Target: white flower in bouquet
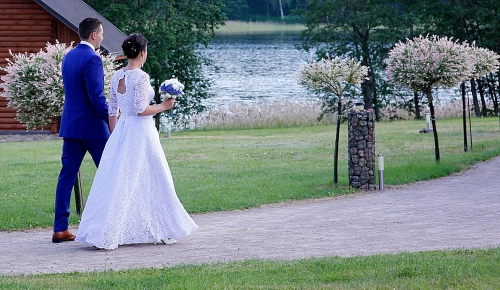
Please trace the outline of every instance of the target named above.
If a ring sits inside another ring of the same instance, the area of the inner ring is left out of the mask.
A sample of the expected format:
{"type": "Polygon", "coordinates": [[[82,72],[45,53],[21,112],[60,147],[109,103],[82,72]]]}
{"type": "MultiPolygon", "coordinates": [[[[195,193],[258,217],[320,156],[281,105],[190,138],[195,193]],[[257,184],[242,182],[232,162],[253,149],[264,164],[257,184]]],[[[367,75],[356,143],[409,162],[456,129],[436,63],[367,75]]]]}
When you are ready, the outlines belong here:
{"type": "Polygon", "coordinates": [[[174,98],[174,99],[179,95],[183,94],[184,85],[183,84],[179,82],[177,78],[172,78],[168,80],[166,80],[161,84],[160,89],[160,93],[163,99],[174,98]]]}

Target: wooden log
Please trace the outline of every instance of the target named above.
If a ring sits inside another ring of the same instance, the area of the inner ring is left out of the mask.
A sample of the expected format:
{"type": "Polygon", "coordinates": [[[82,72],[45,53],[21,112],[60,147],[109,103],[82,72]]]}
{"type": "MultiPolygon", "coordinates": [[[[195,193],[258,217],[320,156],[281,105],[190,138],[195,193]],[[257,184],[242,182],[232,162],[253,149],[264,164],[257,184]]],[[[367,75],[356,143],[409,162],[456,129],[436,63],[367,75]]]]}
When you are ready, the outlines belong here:
{"type": "Polygon", "coordinates": [[[0,110],[0,119],[3,118],[9,118],[14,119],[16,117],[16,113],[15,112],[11,113],[5,113],[0,110]]]}
{"type": "MultiPolygon", "coordinates": [[[[52,31],[52,27],[48,26],[32,26],[27,29],[27,27],[21,26],[10,25],[9,25],[2,26],[2,28],[0,30],[6,31],[4,30],[11,31],[26,31],[24,30],[33,31],[52,31]]],[[[1,11],[0,14],[1,16],[1,11]]]]}
{"type": "Polygon", "coordinates": [[[51,26],[53,22],[52,19],[42,20],[24,20],[10,19],[8,20],[0,20],[0,30],[2,26],[3,27],[6,27],[14,25],[17,26],[51,26]]]}
{"type": "Polygon", "coordinates": [[[18,20],[53,20],[54,18],[51,14],[47,13],[47,14],[26,15],[22,15],[16,14],[10,16],[9,19],[18,20]]]}
{"type": "Polygon", "coordinates": [[[21,124],[4,124],[0,123],[0,130],[26,130],[26,129],[25,125],[21,124]]]}
{"type": "MultiPolygon", "coordinates": [[[[20,39],[30,39],[34,37],[37,38],[44,37],[45,41],[49,41],[52,39],[47,39],[46,36],[48,32],[44,31],[21,30],[12,31],[8,30],[1,30],[0,28],[0,32],[6,41],[16,41],[20,39]]],[[[55,32],[51,32],[54,34],[55,36],[55,32]]]]}
{"type": "Polygon", "coordinates": [[[0,118],[0,124],[17,124],[21,123],[16,119],[12,118],[0,118]]]}
{"type": "Polygon", "coordinates": [[[49,14],[50,15],[48,12],[43,9],[34,9],[30,8],[26,9],[20,9],[16,10],[8,9],[1,9],[0,7],[0,15],[8,15],[6,16],[15,15],[45,15],[49,14]]]}
{"type": "Polygon", "coordinates": [[[5,9],[20,10],[31,9],[35,9],[39,10],[40,8],[42,9],[44,9],[33,1],[32,3],[20,3],[19,4],[19,0],[17,0],[18,2],[16,3],[0,3],[0,9],[5,9]]]}
{"type": "MultiPolygon", "coordinates": [[[[32,4],[33,2],[34,1],[24,0],[17,0],[16,3],[27,3],[32,4]]],[[[12,2],[12,0],[0,0],[0,3],[9,4],[13,3],[12,2]]]]}
{"type": "Polygon", "coordinates": [[[33,35],[19,35],[19,33],[11,35],[5,35],[3,31],[2,34],[2,40],[6,42],[25,42],[23,43],[30,42],[34,42],[47,43],[50,39],[47,38],[47,36],[39,36],[39,34],[33,35]]]}
{"type": "Polygon", "coordinates": [[[0,113],[4,113],[5,115],[5,113],[14,114],[15,117],[16,110],[12,108],[2,107],[0,105],[0,113]]]}
{"type": "MultiPolygon", "coordinates": [[[[19,38],[18,41],[12,42],[14,41],[4,41],[0,42],[0,47],[14,47],[18,46],[25,47],[33,47],[38,46],[42,43],[44,47],[46,43],[46,41],[38,41],[40,42],[33,41],[29,41],[25,38],[19,38]]],[[[14,50],[12,49],[11,49],[12,51],[14,50]]]]}

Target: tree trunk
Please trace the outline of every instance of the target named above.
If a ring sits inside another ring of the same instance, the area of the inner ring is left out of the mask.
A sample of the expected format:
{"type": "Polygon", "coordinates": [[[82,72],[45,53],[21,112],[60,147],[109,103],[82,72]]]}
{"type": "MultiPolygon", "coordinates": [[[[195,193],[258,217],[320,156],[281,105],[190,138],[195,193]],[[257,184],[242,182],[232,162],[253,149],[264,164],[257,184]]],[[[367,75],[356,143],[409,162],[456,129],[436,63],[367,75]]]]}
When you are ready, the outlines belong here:
{"type": "Polygon", "coordinates": [[[339,142],[340,128],[341,122],[342,104],[341,99],[339,96],[338,107],[337,123],[336,134],[335,144],[334,153],[334,186],[338,188],[338,152],[339,142]]]}
{"type": "MultiPolygon", "coordinates": [[[[155,80],[154,83],[155,91],[155,95],[154,99],[157,104],[159,104],[162,102],[161,97],[159,93],[159,85],[158,81],[155,80]]],[[[154,115],[154,117],[155,125],[158,132],[160,132],[161,118],[161,113],[158,113],[154,115]]]]}
{"type": "Polygon", "coordinates": [[[372,90],[372,95],[371,93],[372,98],[371,98],[374,111],[375,115],[375,121],[377,121],[379,120],[380,112],[380,107],[378,104],[378,93],[375,79],[375,75],[372,75],[371,78],[373,78],[371,82],[372,90]]]}
{"type": "MultiPolygon", "coordinates": [[[[492,94],[492,99],[494,107],[494,112],[495,116],[498,116],[498,102],[495,85],[494,79],[491,80],[487,77],[486,77],[487,83],[489,87],[492,94]]],[[[500,73],[497,73],[499,80],[500,82],[500,73]]]]}
{"type": "Polygon", "coordinates": [[[282,0],[279,0],[279,5],[281,16],[281,20],[285,19],[284,18],[284,15],[282,5],[282,0]]]}
{"type": "MultiPolygon", "coordinates": [[[[471,116],[470,111],[469,112],[469,128],[470,144],[470,148],[472,151],[472,131],[471,120],[471,116]]],[[[469,102],[468,104],[469,110],[470,110],[470,104],[469,102]]]]}
{"type": "Polygon", "coordinates": [[[415,110],[416,118],[417,120],[421,120],[420,110],[419,103],[419,99],[418,92],[416,91],[414,91],[414,98],[415,110]]]}
{"type": "Polygon", "coordinates": [[[474,79],[470,79],[471,89],[471,93],[472,93],[474,109],[476,117],[481,117],[479,105],[477,94],[476,86],[475,81],[474,79]]]}
{"type": "Polygon", "coordinates": [[[267,19],[269,22],[269,15],[270,17],[269,8],[269,0],[266,1],[267,13],[267,19]]]}
{"type": "Polygon", "coordinates": [[[484,93],[482,81],[481,79],[477,79],[479,94],[480,92],[481,105],[482,107],[481,112],[483,117],[487,117],[487,105],[486,105],[484,93]]]}
{"type": "MultiPolygon", "coordinates": [[[[493,79],[492,81],[492,92],[493,90],[492,98],[494,106],[494,112],[495,116],[498,116],[498,101],[496,92],[495,83],[493,79]]],[[[496,74],[500,84],[500,71],[496,74]]],[[[488,81],[488,78],[487,79],[488,81]]]]}
{"type": "Polygon", "coordinates": [[[467,118],[466,109],[466,98],[465,100],[466,92],[465,83],[463,82],[461,83],[462,101],[462,106],[463,112],[462,110],[463,124],[463,128],[464,148],[464,152],[467,152],[468,150],[467,139],[467,127],[466,122],[467,118]]]}
{"type": "Polygon", "coordinates": [[[369,109],[373,108],[373,106],[371,94],[371,88],[370,81],[365,79],[361,85],[363,97],[363,100],[365,104],[365,109],[369,109]]]}
{"type": "Polygon", "coordinates": [[[434,109],[433,102],[433,98],[431,89],[429,89],[425,91],[425,93],[428,99],[429,103],[433,132],[435,147],[435,158],[438,163],[440,159],[438,136],[436,126],[435,114],[434,109]]]}
{"type": "MultiPolygon", "coordinates": [[[[360,37],[361,57],[362,55],[361,64],[368,67],[368,80],[364,80],[362,84],[361,84],[364,101],[365,105],[365,109],[375,109],[376,104],[373,103],[373,89],[375,86],[375,79],[373,70],[371,64],[370,51],[368,42],[369,36],[368,32],[363,33],[359,32],[360,37]]],[[[378,121],[378,116],[375,110],[375,116],[378,121]]]]}

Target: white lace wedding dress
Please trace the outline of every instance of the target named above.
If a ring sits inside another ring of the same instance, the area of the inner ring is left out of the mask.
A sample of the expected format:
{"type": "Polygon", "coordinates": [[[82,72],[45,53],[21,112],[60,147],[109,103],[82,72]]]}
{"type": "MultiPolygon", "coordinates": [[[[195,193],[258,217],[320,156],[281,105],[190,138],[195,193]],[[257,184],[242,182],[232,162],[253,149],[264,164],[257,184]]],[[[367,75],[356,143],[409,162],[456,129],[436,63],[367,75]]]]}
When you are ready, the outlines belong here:
{"type": "Polygon", "coordinates": [[[115,73],[112,79],[110,94],[109,114],[113,116],[120,114],[117,124],[106,145],[83,212],[76,240],[99,248],[114,249],[123,244],[158,242],[162,239],[177,239],[188,235],[198,227],[185,210],[176,194],[172,177],[152,116],[137,116],[138,113],[143,112],[155,94],[150,84],[149,76],[140,69],[126,71],[120,70],[115,73]],[[117,92],[118,83],[123,77],[125,81],[126,91],[123,95],[117,92]]]}

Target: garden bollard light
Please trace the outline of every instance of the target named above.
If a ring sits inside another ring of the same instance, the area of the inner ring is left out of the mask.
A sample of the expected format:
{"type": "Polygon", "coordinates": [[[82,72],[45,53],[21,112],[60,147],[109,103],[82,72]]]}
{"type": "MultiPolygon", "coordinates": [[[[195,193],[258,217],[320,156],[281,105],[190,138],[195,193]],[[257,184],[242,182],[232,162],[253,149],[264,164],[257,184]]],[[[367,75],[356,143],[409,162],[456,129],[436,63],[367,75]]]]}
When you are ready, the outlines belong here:
{"type": "Polygon", "coordinates": [[[383,154],[378,154],[378,164],[379,182],[379,190],[383,191],[384,189],[384,159],[383,154]]]}
{"type": "Polygon", "coordinates": [[[426,118],[427,132],[430,132],[431,131],[430,124],[430,114],[428,113],[426,113],[426,118]]]}

